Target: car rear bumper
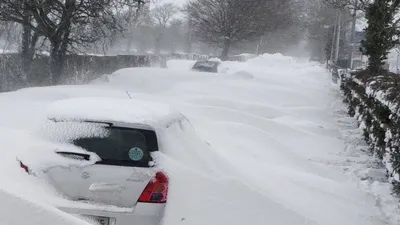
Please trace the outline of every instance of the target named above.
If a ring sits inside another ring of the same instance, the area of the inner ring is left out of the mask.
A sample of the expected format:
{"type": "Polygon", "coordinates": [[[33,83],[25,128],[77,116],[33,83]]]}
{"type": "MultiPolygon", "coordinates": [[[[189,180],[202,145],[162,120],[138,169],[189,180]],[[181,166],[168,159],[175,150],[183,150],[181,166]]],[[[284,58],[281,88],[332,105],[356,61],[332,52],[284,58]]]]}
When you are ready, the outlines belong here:
{"type": "Polygon", "coordinates": [[[165,204],[138,203],[135,208],[130,211],[112,210],[105,210],[89,208],[62,207],[57,207],[61,210],[67,213],[75,215],[84,215],[100,217],[106,217],[110,218],[110,225],[159,225],[164,215],[165,204]]]}

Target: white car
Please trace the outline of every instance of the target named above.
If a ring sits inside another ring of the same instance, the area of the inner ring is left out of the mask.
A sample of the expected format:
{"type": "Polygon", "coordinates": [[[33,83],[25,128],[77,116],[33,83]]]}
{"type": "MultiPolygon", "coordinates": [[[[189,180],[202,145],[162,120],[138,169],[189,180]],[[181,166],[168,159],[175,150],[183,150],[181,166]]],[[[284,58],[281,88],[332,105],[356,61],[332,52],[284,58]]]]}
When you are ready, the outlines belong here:
{"type": "Polygon", "coordinates": [[[28,173],[45,175],[53,186],[69,200],[76,202],[112,206],[129,210],[101,210],[94,207],[83,207],[59,206],[61,210],[69,213],[89,216],[105,225],[158,225],[163,217],[168,191],[168,179],[165,173],[158,168],[153,158],[154,153],[161,151],[158,131],[184,118],[182,114],[174,112],[164,105],[127,99],[87,98],[78,98],[58,101],[52,104],[48,110],[48,121],[45,131],[46,138],[51,137],[51,141],[60,143],[60,147],[52,152],[52,160],[57,159],[53,164],[47,162],[40,170],[33,169],[27,159],[20,159],[20,166],[28,173]]]}

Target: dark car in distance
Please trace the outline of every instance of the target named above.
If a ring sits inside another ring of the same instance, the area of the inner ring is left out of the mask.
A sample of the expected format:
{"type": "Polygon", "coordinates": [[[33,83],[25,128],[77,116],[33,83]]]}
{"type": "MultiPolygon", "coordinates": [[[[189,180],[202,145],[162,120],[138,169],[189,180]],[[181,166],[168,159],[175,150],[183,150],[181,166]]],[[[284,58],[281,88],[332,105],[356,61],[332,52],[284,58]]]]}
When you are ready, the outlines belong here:
{"type": "Polygon", "coordinates": [[[193,71],[204,72],[214,73],[218,73],[218,68],[221,63],[217,61],[198,61],[193,65],[192,69],[193,71]]]}

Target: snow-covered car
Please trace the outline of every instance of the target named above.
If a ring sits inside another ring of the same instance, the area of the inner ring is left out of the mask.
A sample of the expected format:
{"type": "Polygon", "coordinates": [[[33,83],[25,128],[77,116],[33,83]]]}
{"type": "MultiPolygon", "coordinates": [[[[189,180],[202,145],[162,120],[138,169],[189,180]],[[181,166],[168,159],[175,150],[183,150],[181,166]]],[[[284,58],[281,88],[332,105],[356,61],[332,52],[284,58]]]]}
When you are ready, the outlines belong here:
{"type": "Polygon", "coordinates": [[[157,130],[183,118],[182,114],[173,111],[167,106],[162,104],[138,101],[130,99],[96,98],[77,98],[58,101],[54,103],[48,108],[46,124],[40,135],[49,141],[57,142],[59,147],[50,153],[49,160],[42,156],[43,160],[36,165],[29,163],[29,158],[20,159],[20,165],[27,173],[45,176],[56,189],[66,198],[75,202],[87,202],[95,204],[114,206],[129,209],[126,213],[71,207],[59,207],[67,213],[91,216],[105,225],[126,225],[130,224],[151,225],[159,224],[163,216],[165,205],[167,201],[168,179],[165,173],[157,167],[153,156],[161,150],[159,137],[157,130]]]}
{"type": "Polygon", "coordinates": [[[192,70],[194,71],[205,72],[214,73],[218,73],[218,69],[221,64],[222,63],[217,61],[213,61],[207,60],[209,61],[198,61],[193,65],[192,70]]]}

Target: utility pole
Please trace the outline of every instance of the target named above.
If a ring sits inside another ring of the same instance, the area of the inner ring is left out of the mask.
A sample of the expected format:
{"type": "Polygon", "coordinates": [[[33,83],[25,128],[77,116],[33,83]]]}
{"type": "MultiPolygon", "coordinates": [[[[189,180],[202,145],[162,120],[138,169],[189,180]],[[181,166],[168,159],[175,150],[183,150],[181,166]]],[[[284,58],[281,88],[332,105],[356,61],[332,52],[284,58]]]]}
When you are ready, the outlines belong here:
{"type": "Polygon", "coordinates": [[[186,46],[186,53],[191,53],[192,49],[192,40],[193,42],[192,37],[193,39],[192,30],[192,20],[193,19],[189,18],[187,24],[187,33],[186,37],[187,41],[186,46]]]}
{"type": "Polygon", "coordinates": [[[257,45],[256,54],[259,55],[260,55],[260,48],[263,43],[263,36],[261,36],[260,39],[259,43],[257,45]]]}
{"type": "Polygon", "coordinates": [[[332,64],[334,60],[333,61],[335,49],[335,41],[337,30],[337,26],[338,22],[337,24],[338,18],[338,14],[336,13],[335,23],[334,28],[332,39],[331,47],[331,51],[330,60],[332,64]]]}
{"type": "Polygon", "coordinates": [[[398,48],[395,49],[397,54],[396,67],[396,72],[398,76],[400,71],[399,69],[399,65],[400,53],[400,49],[398,48]]]}
{"type": "Polygon", "coordinates": [[[341,13],[340,9],[337,9],[338,16],[337,19],[337,25],[336,38],[335,49],[335,53],[334,62],[337,64],[339,56],[339,47],[340,43],[341,29],[341,13]]]}
{"type": "Polygon", "coordinates": [[[350,43],[350,47],[348,55],[348,68],[352,69],[353,65],[352,61],[355,42],[355,31],[357,19],[357,14],[358,0],[356,0],[354,4],[354,9],[352,17],[352,25],[351,32],[350,43]]]}

